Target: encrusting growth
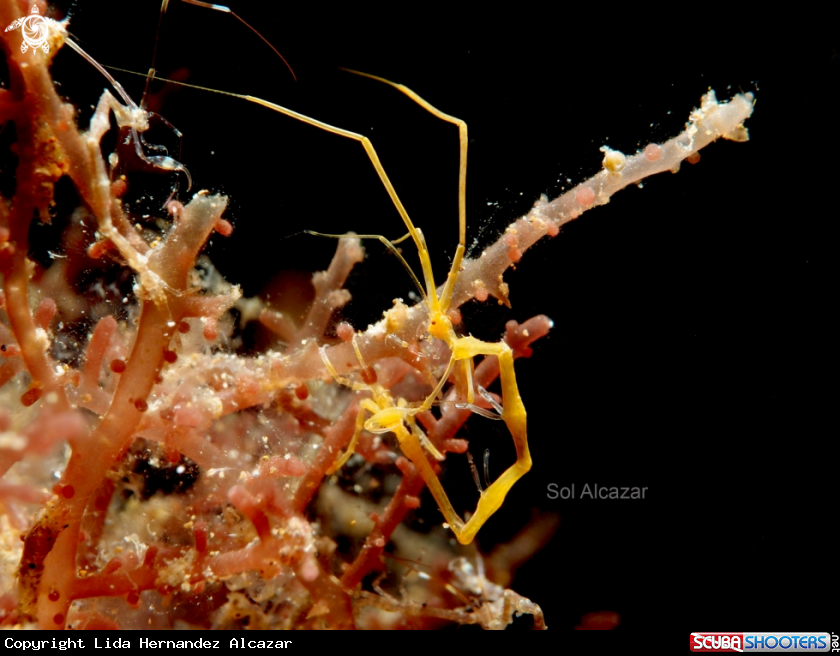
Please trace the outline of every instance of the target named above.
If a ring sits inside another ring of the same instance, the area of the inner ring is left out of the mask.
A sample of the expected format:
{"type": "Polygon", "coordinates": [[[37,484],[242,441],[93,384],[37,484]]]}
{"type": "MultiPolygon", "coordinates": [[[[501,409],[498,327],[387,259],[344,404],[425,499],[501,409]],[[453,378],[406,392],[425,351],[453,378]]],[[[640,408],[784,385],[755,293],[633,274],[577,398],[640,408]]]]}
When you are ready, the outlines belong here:
{"type": "MultiPolygon", "coordinates": [[[[514,372],[514,359],[531,356],[533,346],[553,325],[546,316],[508,323],[503,340],[488,343],[471,337],[455,315],[470,299],[509,301],[504,274],[538,240],[642,178],[671,169],[717,138],[747,140],[743,122],[753,110],[750,93],[719,104],[710,90],[680,136],[629,156],[604,147],[604,170],[553,201],[542,199],[476,259],[465,258],[466,124],[437,110],[405,87],[387,82],[437,116],[458,126],[460,135],[459,246],[444,285],[437,287],[422,231],[410,221],[369,140],[255,98],[244,98],[337,134],[361,141],[412,237],[421,259],[423,300],[411,307],[396,301],[379,322],[360,332],[334,317],[351,298],[344,282],[365,256],[359,236],[342,235],[329,268],[313,277],[314,299],[302,322],[255,299],[242,299],[239,288],[224,281],[201,252],[211,234],[231,235],[226,198],[200,191],[184,204],[172,199],[152,222],[132,215],[123,199],[133,177],[120,175],[101,149],[114,115],[123,141],[143,152],[139,139],[147,124],[145,111],[104,92],[86,132],[77,126],[75,109],[60,99],[49,73],[50,60],[68,37],[60,30],[50,31],[50,48],[22,52],[20,30],[2,34],[11,84],[0,92],[0,122],[14,124],[18,159],[13,197],[0,199],[0,498],[3,545],[0,573],[0,624],[63,628],[343,628],[434,627],[454,622],[504,629],[516,614],[533,614],[535,629],[546,626],[539,606],[503,587],[526,554],[509,557],[499,548],[484,562],[455,552],[441,526],[421,535],[401,525],[428,486],[449,528],[466,544],[502,504],[512,485],[531,468],[524,408],[514,372]],[[484,490],[469,520],[459,518],[438,478],[448,456],[468,450],[458,432],[473,413],[504,420],[515,444],[516,462],[484,490]],[[63,224],[62,257],[46,269],[30,259],[32,221],[63,224]],[[233,307],[241,324],[256,320],[277,335],[280,346],[257,354],[237,352],[233,307]],[[70,179],[83,205],[70,216],[52,216],[56,182],[70,179]],[[94,294],[89,270],[106,280],[110,291],[94,294]],[[500,378],[501,395],[487,391],[500,378]]],[[[26,1],[0,2],[0,24],[10,25],[31,11],[26,1]]],[[[556,521],[526,528],[529,554],[546,543],[556,521]]],[[[186,170],[179,162],[159,160],[160,168],[175,175],[186,170]]]]}

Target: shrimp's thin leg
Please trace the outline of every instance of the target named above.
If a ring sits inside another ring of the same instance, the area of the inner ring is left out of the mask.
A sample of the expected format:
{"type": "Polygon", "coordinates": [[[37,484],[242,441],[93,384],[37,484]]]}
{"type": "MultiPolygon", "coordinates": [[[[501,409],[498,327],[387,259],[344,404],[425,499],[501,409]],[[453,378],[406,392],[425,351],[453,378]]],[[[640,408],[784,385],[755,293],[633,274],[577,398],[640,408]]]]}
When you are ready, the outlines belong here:
{"type": "Polygon", "coordinates": [[[471,337],[458,338],[453,346],[453,358],[460,360],[481,355],[496,355],[499,361],[504,404],[502,417],[511,433],[516,451],[517,460],[501,476],[482,492],[476,509],[469,521],[464,523],[455,511],[438,478],[425,457],[417,437],[405,431],[402,435],[398,432],[402,450],[418,468],[448,523],[460,543],[469,544],[483,525],[501,506],[509,490],[533,466],[527,442],[527,430],[526,413],[518,389],[513,366],[513,352],[506,343],[486,343],[471,337]]]}
{"type": "MultiPolygon", "coordinates": [[[[443,112],[435,107],[412,90],[404,85],[392,82],[384,78],[350,69],[341,69],[347,72],[387,84],[404,94],[437,118],[457,126],[459,131],[459,175],[458,190],[459,244],[448,277],[440,296],[435,298],[435,304],[429,309],[433,312],[438,311],[446,312],[449,307],[465,250],[466,236],[466,220],[465,199],[468,140],[468,130],[466,122],[461,119],[443,112]]],[[[425,250],[425,243],[421,246],[418,242],[418,249],[425,250]]]]}
{"type": "Polygon", "coordinates": [[[379,412],[379,407],[370,399],[363,399],[357,417],[355,427],[354,434],[344,453],[340,455],[330,468],[326,471],[327,475],[331,475],[340,469],[349,459],[354,454],[358,439],[364,427],[365,416],[367,412],[374,413],[379,412]]]}
{"type": "MultiPolygon", "coordinates": [[[[425,297],[426,293],[414,272],[398,249],[396,248],[395,244],[399,243],[411,235],[406,235],[397,240],[392,241],[381,235],[358,234],[352,233],[356,238],[365,239],[376,239],[388,248],[399,260],[411,277],[422,297],[425,297]]],[[[303,232],[310,235],[324,237],[341,239],[346,238],[349,234],[334,234],[322,233],[310,230],[304,230],[303,232]]]]}

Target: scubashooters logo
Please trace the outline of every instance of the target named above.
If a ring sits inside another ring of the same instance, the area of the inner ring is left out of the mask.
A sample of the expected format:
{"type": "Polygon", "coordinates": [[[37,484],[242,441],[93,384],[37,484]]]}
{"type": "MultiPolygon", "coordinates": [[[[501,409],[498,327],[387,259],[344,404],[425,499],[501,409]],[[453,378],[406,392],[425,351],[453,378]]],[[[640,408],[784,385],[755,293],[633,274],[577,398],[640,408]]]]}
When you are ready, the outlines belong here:
{"type": "Polygon", "coordinates": [[[795,632],[787,633],[759,633],[753,632],[731,633],[695,632],[690,635],[690,651],[695,652],[746,652],[750,653],[765,652],[775,652],[780,653],[803,652],[819,653],[831,651],[831,643],[828,633],[795,632]]]}
{"type": "Polygon", "coordinates": [[[50,25],[53,21],[40,15],[37,5],[33,5],[30,15],[13,21],[5,30],[6,32],[21,28],[23,41],[21,44],[21,52],[26,53],[29,47],[36,51],[40,46],[46,54],[49,52],[49,44],[47,40],[49,35],[50,25]]]}

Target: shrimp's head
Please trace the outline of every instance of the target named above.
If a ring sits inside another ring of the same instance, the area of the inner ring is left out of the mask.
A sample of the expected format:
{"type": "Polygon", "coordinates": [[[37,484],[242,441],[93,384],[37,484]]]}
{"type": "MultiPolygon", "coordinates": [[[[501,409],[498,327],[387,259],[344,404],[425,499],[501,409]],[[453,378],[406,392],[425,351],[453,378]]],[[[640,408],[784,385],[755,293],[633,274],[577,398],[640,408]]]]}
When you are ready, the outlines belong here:
{"type": "Polygon", "coordinates": [[[455,337],[452,322],[445,312],[439,310],[430,312],[428,332],[431,336],[450,344],[455,337]]]}
{"type": "Polygon", "coordinates": [[[412,413],[411,408],[401,407],[389,407],[381,410],[368,419],[364,425],[365,430],[374,434],[379,434],[396,431],[401,426],[402,426],[408,415],[412,413]]]}

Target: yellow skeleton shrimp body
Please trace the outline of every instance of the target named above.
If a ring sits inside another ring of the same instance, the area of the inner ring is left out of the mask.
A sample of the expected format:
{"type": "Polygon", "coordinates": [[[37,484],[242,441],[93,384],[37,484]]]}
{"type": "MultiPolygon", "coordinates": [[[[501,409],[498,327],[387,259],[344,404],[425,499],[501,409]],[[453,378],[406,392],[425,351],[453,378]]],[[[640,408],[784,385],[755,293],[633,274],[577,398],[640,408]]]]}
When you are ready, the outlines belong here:
{"type": "MultiPolygon", "coordinates": [[[[348,71],[387,84],[399,90],[437,117],[458,126],[460,146],[459,191],[459,243],[449,274],[439,296],[436,289],[429,254],[421,231],[415,227],[397,196],[369,141],[361,136],[364,147],[404,221],[418,249],[426,288],[425,299],[429,316],[428,334],[446,343],[451,351],[450,361],[437,386],[421,405],[409,408],[403,402],[395,404],[389,394],[379,385],[349,384],[354,390],[369,389],[374,397],[363,401],[355,433],[347,452],[340,457],[332,470],[339,468],[348,459],[357,440],[363,415],[369,411],[372,415],[363,425],[371,433],[393,432],[397,436],[402,450],[418,469],[450,527],[461,544],[469,544],[481,527],[501,506],[509,490],[532,466],[527,440],[526,412],[519,392],[514,370],[512,349],[504,342],[488,343],[470,336],[457,337],[448,314],[454,288],[464,255],[466,234],[465,195],[467,143],[467,127],[464,121],[441,112],[408,88],[378,77],[354,71],[348,71]],[[413,420],[418,413],[429,410],[457,365],[461,370],[458,379],[469,406],[475,403],[475,387],[473,383],[473,357],[493,355],[499,359],[503,403],[502,416],[513,438],[517,459],[500,477],[481,493],[477,508],[466,523],[458,516],[423,450],[424,445],[437,459],[441,457],[413,420]]],[[[322,350],[325,364],[335,379],[346,385],[350,382],[338,376],[322,350]]],[[[363,370],[365,365],[354,339],[356,353],[363,370]]]]}

